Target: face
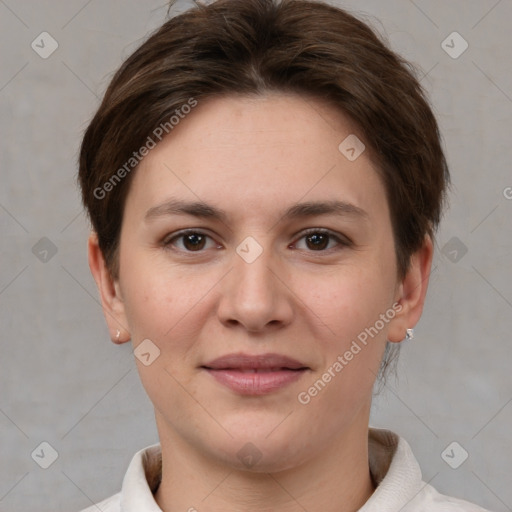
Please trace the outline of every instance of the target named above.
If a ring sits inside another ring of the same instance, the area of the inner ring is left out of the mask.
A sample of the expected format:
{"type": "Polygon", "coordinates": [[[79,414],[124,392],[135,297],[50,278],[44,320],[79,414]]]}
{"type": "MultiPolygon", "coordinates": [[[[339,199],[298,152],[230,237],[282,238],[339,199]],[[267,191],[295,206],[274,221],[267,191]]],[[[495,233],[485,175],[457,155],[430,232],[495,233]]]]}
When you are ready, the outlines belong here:
{"type": "Polygon", "coordinates": [[[366,433],[372,389],[387,340],[401,340],[412,320],[406,281],[398,281],[392,228],[385,190],[367,149],[355,161],[337,147],[351,134],[363,138],[352,122],[326,104],[296,96],[274,94],[259,98],[237,97],[211,99],[202,103],[147,155],[135,173],[127,198],[120,240],[120,269],[109,323],[114,316],[128,328],[135,349],[145,340],[146,365],[137,359],[141,380],[155,408],[160,435],[182,447],[240,468],[246,449],[262,455],[257,469],[263,471],[289,468],[311,460],[328,447],[336,445],[355,426],[366,433]]]}

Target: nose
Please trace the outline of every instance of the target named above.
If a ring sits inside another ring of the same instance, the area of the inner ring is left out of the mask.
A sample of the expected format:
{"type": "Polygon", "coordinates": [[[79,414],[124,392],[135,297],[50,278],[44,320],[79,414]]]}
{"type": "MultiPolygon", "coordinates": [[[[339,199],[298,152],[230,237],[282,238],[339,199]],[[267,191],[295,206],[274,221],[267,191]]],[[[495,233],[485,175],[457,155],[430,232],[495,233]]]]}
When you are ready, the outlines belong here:
{"type": "Polygon", "coordinates": [[[240,326],[251,332],[260,332],[282,328],[290,323],[293,317],[293,295],[283,268],[271,254],[270,249],[266,249],[256,260],[249,263],[237,254],[234,254],[234,267],[222,282],[221,297],[217,312],[220,321],[227,326],[240,326]]]}

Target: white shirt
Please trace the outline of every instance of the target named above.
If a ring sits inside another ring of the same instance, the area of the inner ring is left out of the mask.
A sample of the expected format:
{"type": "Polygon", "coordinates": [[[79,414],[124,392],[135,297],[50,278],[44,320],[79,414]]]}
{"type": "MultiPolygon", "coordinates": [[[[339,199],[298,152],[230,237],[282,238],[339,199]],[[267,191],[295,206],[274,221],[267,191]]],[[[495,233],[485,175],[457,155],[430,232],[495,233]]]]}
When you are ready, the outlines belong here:
{"type": "MultiPolygon", "coordinates": [[[[389,430],[369,428],[369,468],[374,481],[378,484],[376,490],[359,511],[364,512],[489,512],[484,509],[469,502],[440,494],[430,485],[423,481],[419,465],[409,445],[405,440],[389,430]]],[[[135,454],[126,472],[120,492],[105,500],[82,511],[87,512],[162,512],[155,500],[153,494],[159,484],[161,468],[161,451],[159,443],[139,451],[135,454]]]]}

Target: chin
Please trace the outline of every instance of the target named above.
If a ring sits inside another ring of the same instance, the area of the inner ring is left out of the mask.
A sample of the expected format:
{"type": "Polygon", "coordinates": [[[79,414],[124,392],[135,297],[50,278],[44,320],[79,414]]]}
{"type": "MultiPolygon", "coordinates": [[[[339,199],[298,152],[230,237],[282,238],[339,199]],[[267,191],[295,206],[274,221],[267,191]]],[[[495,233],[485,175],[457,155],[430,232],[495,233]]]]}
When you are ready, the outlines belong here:
{"type": "Polygon", "coordinates": [[[253,424],[248,424],[244,429],[240,428],[236,434],[231,430],[233,438],[224,435],[216,449],[210,442],[209,451],[213,448],[216,453],[211,455],[221,458],[223,463],[234,469],[256,473],[274,473],[284,471],[300,465],[308,460],[311,456],[311,449],[310,440],[303,439],[299,432],[281,426],[276,429],[277,422],[267,422],[273,425],[268,429],[266,423],[262,422],[265,426],[253,424]]]}
{"type": "Polygon", "coordinates": [[[307,459],[306,455],[298,453],[296,449],[292,449],[284,446],[277,447],[258,444],[250,442],[241,442],[240,447],[234,454],[232,450],[228,454],[224,454],[224,458],[223,462],[234,470],[265,474],[282,472],[298,466],[307,459]]]}

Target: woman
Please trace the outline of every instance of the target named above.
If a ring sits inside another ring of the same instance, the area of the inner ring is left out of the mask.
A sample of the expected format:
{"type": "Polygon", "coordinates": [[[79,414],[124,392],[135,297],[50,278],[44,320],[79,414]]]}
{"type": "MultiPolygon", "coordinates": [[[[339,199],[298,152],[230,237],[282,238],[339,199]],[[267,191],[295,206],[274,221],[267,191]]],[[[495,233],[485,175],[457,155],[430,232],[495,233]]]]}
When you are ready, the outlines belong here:
{"type": "Polygon", "coordinates": [[[421,315],[431,268],[434,232],[440,219],[449,176],[436,122],[419,84],[406,63],[384,46],[368,27],[344,11],[316,1],[219,0],[208,6],[201,5],[167,22],[126,60],[114,77],[81,145],[79,178],[84,201],[94,229],[89,240],[89,263],[100,293],[107,323],[114,343],[132,342],[142,383],[154,405],[160,443],[136,453],[128,469],[121,492],[88,510],[121,511],[229,510],[482,511],[477,505],[442,495],[425,482],[406,441],[390,431],[368,428],[373,384],[384,375],[400,342],[410,336],[421,315]]]}

